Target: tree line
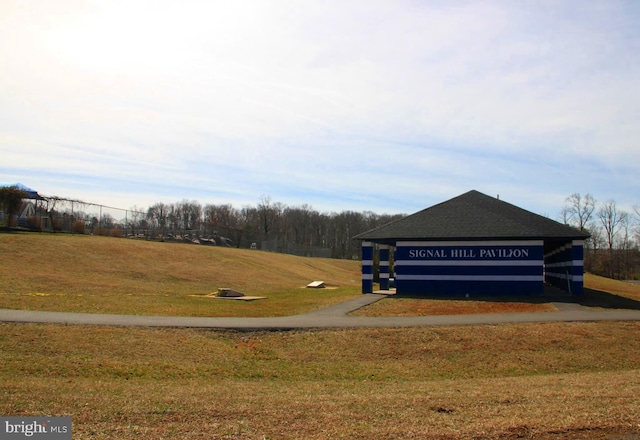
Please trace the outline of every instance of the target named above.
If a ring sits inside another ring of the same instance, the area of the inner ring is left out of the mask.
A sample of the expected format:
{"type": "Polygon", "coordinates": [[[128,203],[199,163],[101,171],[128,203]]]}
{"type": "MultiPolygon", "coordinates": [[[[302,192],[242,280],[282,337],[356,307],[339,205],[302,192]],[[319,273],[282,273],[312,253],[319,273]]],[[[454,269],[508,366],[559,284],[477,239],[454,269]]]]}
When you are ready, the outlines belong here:
{"type": "Polygon", "coordinates": [[[561,221],[591,235],[585,244],[585,271],[617,279],[637,279],[640,275],[640,205],[633,206],[631,212],[619,208],[615,200],[611,199],[599,202],[592,194],[585,194],[575,193],[566,198],[565,204],[560,213],[561,221]]]}
{"type": "MultiPolygon", "coordinates": [[[[329,250],[332,258],[356,258],[360,251],[358,242],[351,239],[355,235],[404,217],[404,214],[378,214],[368,211],[319,212],[308,205],[288,206],[263,195],[257,205],[236,208],[230,204],[201,204],[190,199],[174,203],[156,203],[145,210],[137,207],[126,210],[126,218],[118,220],[105,212],[89,214],[82,211],[82,207],[92,204],[50,196],[39,207],[51,221],[52,230],[120,236],[142,236],[146,238],[163,239],[199,240],[220,245],[248,248],[255,244],[258,249],[268,245],[268,250],[285,251],[290,244],[302,248],[319,248],[329,250]]],[[[640,205],[633,206],[631,212],[620,209],[615,200],[598,201],[593,195],[574,193],[567,197],[559,215],[559,221],[591,234],[585,245],[585,270],[612,278],[640,279],[640,205]]],[[[0,187],[0,207],[4,214],[0,222],[8,227],[21,209],[26,193],[17,187],[0,187]]],[[[41,216],[36,215],[32,220],[37,230],[41,216]]]]}
{"type": "Polygon", "coordinates": [[[181,238],[195,236],[214,239],[221,238],[224,245],[247,248],[255,244],[258,248],[268,243],[271,250],[284,249],[289,243],[301,247],[331,249],[331,258],[358,258],[360,244],[351,238],[357,234],[401,218],[404,214],[378,214],[368,211],[363,212],[347,211],[329,213],[317,211],[309,205],[289,206],[265,196],[261,198],[257,205],[236,208],[229,204],[207,204],[203,206],[196,201],[184,200],[173,204],[157,203],[149,207],[144,217],[132,219],[139,229],[151,229],[157,237],[174,238],[179,234],[181,238]]]}
{"type": "Polygon", "coordinates": [[[174,203],[157,202],[145,210],[135,206],[126,210],[53,196],[47,197],[34,208],[34,216],[19,220],[16,215],[24,204],[32,202],[24,200],[27,194],[16,187],[1,187],[0,192],[0,211],[5,213],[4,223],[9,226],[23,225],[29,229],[91,234],[164,240],[174,240],[246,248],[253,247],[275,251],[305,254],[305,249],[321,249],[323,257],[357,259],[360,252],[360,243],[351,238],[358,234],[401,218],[404,214],[378,214],[368,211],[319,212],[308,205],[290,206],[274,201],[268,196],[261,197],[257,205],[236,208],[230,204],[201,204],[194,200],[185,200],[174,203]],[[107,210],[116,210],[125,218],[115,219],[107,210]]]}

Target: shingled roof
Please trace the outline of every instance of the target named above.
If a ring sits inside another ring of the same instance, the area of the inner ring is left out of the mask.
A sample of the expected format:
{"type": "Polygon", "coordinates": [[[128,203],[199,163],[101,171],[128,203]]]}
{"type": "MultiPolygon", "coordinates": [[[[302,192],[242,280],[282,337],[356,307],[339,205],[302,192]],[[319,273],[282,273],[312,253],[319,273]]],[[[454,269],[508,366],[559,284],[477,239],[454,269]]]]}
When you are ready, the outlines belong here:
{"type": "Polygon", "coordinates": [[[454,198],[390,223],[357,235],[353,238],[381,243],[394,244],[398,240],[512,240],[535,239],[559,241],[578,239],[583,240],[590,236],[574,228],[533,213],[485,194],[473,190],[454,198]]]}

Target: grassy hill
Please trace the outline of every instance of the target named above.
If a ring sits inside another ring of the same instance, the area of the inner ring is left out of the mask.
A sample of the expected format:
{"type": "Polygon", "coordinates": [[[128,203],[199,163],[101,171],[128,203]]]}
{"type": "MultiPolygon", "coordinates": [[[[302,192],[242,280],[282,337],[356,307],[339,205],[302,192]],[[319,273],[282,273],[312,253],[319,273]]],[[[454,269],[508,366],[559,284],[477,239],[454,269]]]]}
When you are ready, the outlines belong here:
{"type": "Polygon", "coordinates": [[[4,263],[0,266],[0,307],[85,312],[204,316],[276,316],[300,313],[348,299],[360,294],[360,263],[355,261],[301,257],[258,251],[184,244],[142,241],[83,235],[14,233],[0,235],[0,254],[4,263]],[[267,296],[265,300],[245,302],[214,299],[204,296],[222,287],[230,288],[252,296],[267,296]],[[323,280],[330,289],[303,289],[313,280],[323,280]]]}

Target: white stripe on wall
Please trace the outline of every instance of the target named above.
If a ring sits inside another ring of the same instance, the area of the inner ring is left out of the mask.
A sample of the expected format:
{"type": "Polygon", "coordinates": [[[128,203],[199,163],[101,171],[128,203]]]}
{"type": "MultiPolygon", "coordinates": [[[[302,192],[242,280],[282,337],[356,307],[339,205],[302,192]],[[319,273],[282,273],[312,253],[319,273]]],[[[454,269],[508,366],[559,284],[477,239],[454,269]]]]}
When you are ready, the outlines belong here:
{"type": "Polygon", "coordinates": [[[395,263],[396,266],[492,266],[496,267],[513,266],[543,266],[543,260],[400,260],[395,263]]]}
{"type": "Polygon", "coordinates": [[[563,262],[549,263],[545,264],[545,267],[548,268],[555,268],[572,267],[571,262],[567,261],[565,261],[563,262]]]}
{"type": "Polygon", "coordinates": [[[574,260],[572,261],[568,261],[553,263],[549,263],[545,265],[545,266],[549,268],[556,267],[564,267],[583,266],[585,261],[581,260],[574,260]]]}
{"type": "Polygon", "coordinates": [[[452,246],[456,247],[463,246],[542,246],[544,242],[541,240],[520,241],[399,241],[396,243],[396,247],[419,246],[437,246],[448,247],[452,246]]]}
{"type": "Polygon", "coordinates": [[[573,275],[569,274],[563,273],[559,273],[549,272],[546,274],[549,278],[550,277],[566,280],[568,279],[572,281],[579,281],[583,283],[584,279],[583,275],[573,275]]]}

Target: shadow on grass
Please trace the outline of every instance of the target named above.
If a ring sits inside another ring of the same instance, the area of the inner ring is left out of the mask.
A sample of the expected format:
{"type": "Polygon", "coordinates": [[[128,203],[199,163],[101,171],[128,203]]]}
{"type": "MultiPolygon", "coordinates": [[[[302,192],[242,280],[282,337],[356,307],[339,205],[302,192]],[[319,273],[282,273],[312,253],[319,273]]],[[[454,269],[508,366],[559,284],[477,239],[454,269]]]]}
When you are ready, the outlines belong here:
{"type": "Polygon", "coordinates": [[[570,297],[578,304],[589,307],[596,307],[610,309],[623,309],[640,310],[640,301],[601,291],[589,289],[584,289],[584,295],[581,297],[570,297]]]}

